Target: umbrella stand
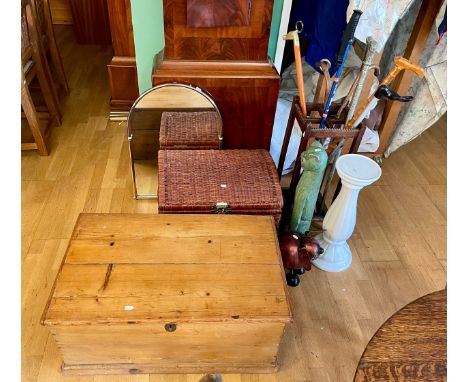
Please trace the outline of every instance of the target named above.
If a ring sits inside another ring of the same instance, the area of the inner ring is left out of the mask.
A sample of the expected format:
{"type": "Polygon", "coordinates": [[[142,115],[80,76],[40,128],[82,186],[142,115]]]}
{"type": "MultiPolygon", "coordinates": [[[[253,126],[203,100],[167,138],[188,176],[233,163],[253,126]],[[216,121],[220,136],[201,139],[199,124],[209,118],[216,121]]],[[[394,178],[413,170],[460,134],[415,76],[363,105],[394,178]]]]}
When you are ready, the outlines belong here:
{"type": "MultiPolygon", "coordinates": [[[[320,115],[316,117],[310,116],[304,116],[301,109],[299,97],[294,97],[291,107],[290,115],[287,124],[280,157],[277,170],[279,178],[281,179],[286,154],[289,144],[291,133],[296,120],[302,132],[300,145],[296,156],[296,160],[289,188],[286,192],[288,196],[288,200],[293,200],[297,185],[301,172],[301,162],[300,157],[302,153],[307,147],[309,140],[314,139],[318,139],[322,141],[328,138],[350,140],[352,141],[350,153],[356,153],[360,144],[365,129],[360,125],[355,128],[347,129],[333,128],[334,125],[344,125],[346,121],[346,112],[340,118],[336,118],[335,115],[340,106],[339,104],[331,104],[329,116],[326,122],[325,128],[318,128],[324,108],[323,103],[306,103],[306,107],[307,115],[320,115]],[[313,128],[314,124],[317,127],[313,128]]],[[[326,207],[324,210],[314,214],[313,220],[322,220],[326,212],[326,207]]],[[[320,193],[317,202],[318,207],[321,202],[321,195],[320,193]]],[[[328,162],[327,167],[331,166],[332,162],[328,162]]],[[[321,191],[324,185],[322,180],[321,191]]]]}

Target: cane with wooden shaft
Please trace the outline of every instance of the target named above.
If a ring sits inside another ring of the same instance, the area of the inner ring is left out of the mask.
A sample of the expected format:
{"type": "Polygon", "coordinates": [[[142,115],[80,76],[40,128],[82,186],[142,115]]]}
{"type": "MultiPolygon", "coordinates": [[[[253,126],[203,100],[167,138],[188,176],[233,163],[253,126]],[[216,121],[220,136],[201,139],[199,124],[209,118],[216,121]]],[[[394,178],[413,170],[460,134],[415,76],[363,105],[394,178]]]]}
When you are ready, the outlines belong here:
{"type": "Polygon", "coordinates": [[[328,113],[342,72],[344,68],[345,61],[350,48],[354,40],[354,34],[361,15],[362,15],[362,11],[358,10],[354,10],[350,20],[346,27],[341,41],[339,50],[337,56],[337,64],[338,68],[325,106],[320,124],[320,128],[324,128],[328,113]]]}
{"type": "MultiPolygon", "coordinates": [[[[399,56],[394,59],[395,66],[386,78],[381,83],[373,94],[367,99],[366,103],[362,106],[351,120],[350,119],[345,128],[353,128],[359,125],[359,123],[363,120],[365,115],[375,107],[380,99],[387,99],[392,101],[407,102],[413,100],[413,96],[401,96],[389,88],[388,85],[393,81],[400,71],[405,70],[410,70],[417,74],[421,78],[425,76],[424,70],[420,67],[414,64],[402,57],[399,56]]],[[[335,192],[335,197],[337,196],[342,184],[340,182],[335,192]]],[[[339,151],[341,152],[341,147],[339,147],[339,151]]],[[[323,208],[323,203],[320,207],[323,208]]],[[[335,162],[338,156],[335,158],[335,162]]]]}
{"type": "Polygon", "coordinates": [[[303,115],[307,117],[306,103],[305,96],[303,75],[301,55],[300,48],[300,44],[298,34],[303,30],[298,28],[303,23],[298,21],[296,24],[296,29],[283,36],[283,40],[293,40],[294,52],[297,77],[299,96],[300,104],[303,115]]]}
{"type": "MultiPolygon", "coordinates": [[[[320,103],[320,95],[322,92],[322,88],[325,84],[325,88],[323,92],[323,105],[325,105],[327,100],[328,95],[331,87],[331,81],[329,71],[331,67],[331,62],[327,59],[323,58],[315,65],[319,67],[323,74],[323,77],[319,78],[317,85],[316,92],[314,98],[314,103],[320,103]]],[[[312,116],[313,112],[312,110],[309,116],[312,116]]]]}
{"type": "MultiPolygon", "coordinates": [[[[377,51],[377,43],[370,35],[366,40],[366,48],[359,76],[351,100],[346,120],[347,123],[352,117],[361,94],[368,72],[372,65],[372,62],[377,51]]],[[[337,146],[330,155],[331,157],[332,165],[327,175],[326,184],[323,193],[319,209],[320,214],[324,212],[325,201],[329,191],[336,168],[336,161],[341,154],[342,147],[344,146],[345,140],[341,139],[337,146]]],[[[343,104],[337,114],[340,114],[342,109],[345,105],[343,104]]]]}
{"type": "MultiPolygon", "coordinates": [[[[409,70],[415,73],[421,78],[423,78],[425,74],[423,69],[420,66],[413,64],[408,60],[401,56],[397,56],[394,60],[395,66],[383,81],[381,82],[379,87],[383,85],[385,86],[390,84],[402,70],[409,70]]],[[[375,96],[375,92],[370,95],[364,105],[360,108],[346,125],[345,128],[353,128],[359,124],[364,118],[368,111],[372,109],[376,104],[378,100],[375,96]]]]}

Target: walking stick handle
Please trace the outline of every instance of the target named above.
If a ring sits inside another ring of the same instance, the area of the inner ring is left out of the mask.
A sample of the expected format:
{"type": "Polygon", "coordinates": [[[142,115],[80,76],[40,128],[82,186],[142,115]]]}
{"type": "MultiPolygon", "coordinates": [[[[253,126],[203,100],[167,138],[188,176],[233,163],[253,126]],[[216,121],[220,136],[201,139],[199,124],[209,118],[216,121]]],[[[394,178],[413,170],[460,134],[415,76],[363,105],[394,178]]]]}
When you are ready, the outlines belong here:
{"type": "Polygon", "coordinates": [[[423,78],[425,74],[423,69],[419,66],[410,62],[410,61],[405,58],[401,56],[394,57],[394,67],[390,73],[387,76],[381,83],[381,85],[389,85],[402,70],[409,70],[415,73],[421,78],[423,78]]]}
{"type": "Polygon", "coordinates": [[[337,55],[336,65],[338,69],[335,74],[335,78],[328,96],[321,119],[319,128],[324,128],[325,124],[332,101],[342,72],[344,68],[344,62],[354,40],[354,34],[361,15],[362,15],[362,11],[358,10],[354,10],[350,20],[346,27],[341,40],[339,49],[337,55]]]}
{"type": "Polygon", "coordinates": [[[337,55],[336,66],[339,67],[343,61],[346,49],[350,41],[354,39],[354,35],[360,18],[362,14],[361,10],[355,9],[347,25],[341,40],[340,47],[337,55]]]}
{"type": "Polygon", "coordinates": [[[301,109],[304,116],[307,116],[306,104],[305,95],[303,75],[300,47],[300,44],[298,34],[298,30],[296,29],[283,36],[283,40],[293,40],[294,53],[295,59],[298,88],[301,109]]]}
{"type": "MultiPolygon", "coordinates": [[[[419,66],[410,62],[410,61],[400,56],[394,57],[394,62],[395,66],[387,76],[381,82],[379,86],[384,85],[389,85],[402,70],[409,70],[413,72],[421,78],[425,76],[424,70],[419,66]]],[[[351,128],[357,120],[362,114],[375,96],[375,92],[370,95],[365,103],[361,107],[354,115],[352,119],[346,124],[345,128],[351,128]]]]}

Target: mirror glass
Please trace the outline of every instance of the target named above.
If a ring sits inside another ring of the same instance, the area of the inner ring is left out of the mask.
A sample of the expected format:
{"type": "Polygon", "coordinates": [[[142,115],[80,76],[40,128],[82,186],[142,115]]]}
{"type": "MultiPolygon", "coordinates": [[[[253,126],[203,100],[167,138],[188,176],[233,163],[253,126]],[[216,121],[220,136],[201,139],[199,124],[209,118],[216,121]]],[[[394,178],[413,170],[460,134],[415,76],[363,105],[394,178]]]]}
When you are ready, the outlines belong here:
{"type": "Polygon", "coordinates": [[[220,126],[222,123],[221,116],[215,103],[211,97],[200,88],[189,85],[171,83],[156,86],[141,95],[135,102],[130,111],[128,118],[128,133],[131,165],[134,187],[134,198],[139,199],[148,199],[157,198],[157,159],[159,147],[159,136],[162,113],[167,112],[196,112],[215,111],[219,118],[220,126]]]}

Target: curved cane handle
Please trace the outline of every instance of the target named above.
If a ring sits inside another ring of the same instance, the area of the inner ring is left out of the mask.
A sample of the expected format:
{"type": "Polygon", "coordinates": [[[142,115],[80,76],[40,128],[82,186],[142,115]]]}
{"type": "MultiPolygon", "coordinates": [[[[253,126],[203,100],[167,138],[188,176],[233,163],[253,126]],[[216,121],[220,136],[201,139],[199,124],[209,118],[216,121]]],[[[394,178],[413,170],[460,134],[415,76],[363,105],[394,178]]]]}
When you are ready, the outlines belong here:
{"type": "Polygon", "coordinates": [[[394,57],[394,63],[395,65],[393,69],[381,83],[381,85],[387,85],[391,83],[395,78],[401,70],[409,70],[415,73],[421,78],[425,76],[424,70],[419,66],[410,62],[410,61],[401,56],[394,57]]]}
{"type": "Polygon", "coordinates": [[[299,96],[301,109],[304,116],[307,116],[304,85],[302,65],[300,48],[300,44],[298,34],[298,30],[294,30],[283,36],[283,40],[293,40],[294,52],[296,68],[298,87],[299,96]]]}
{"type": "MultiPolygon", "coordinates": [[[[410,62],[410,61],[401,56],[394,57],[394,62],[395,66],[387,76],[379,85],[389,85],[393,81],[400,71],[405,70],[409,70],[417,74],[421,78],[425,76],[424,70],[419,66],[410,62]]],[[[360,117],[374,97],[375,96],[375,92],[369,96],[367,100],[362,106],[354,115],[352,119],[346,124],[345,128],[351,128],[359,117],[360,117]]]]}

